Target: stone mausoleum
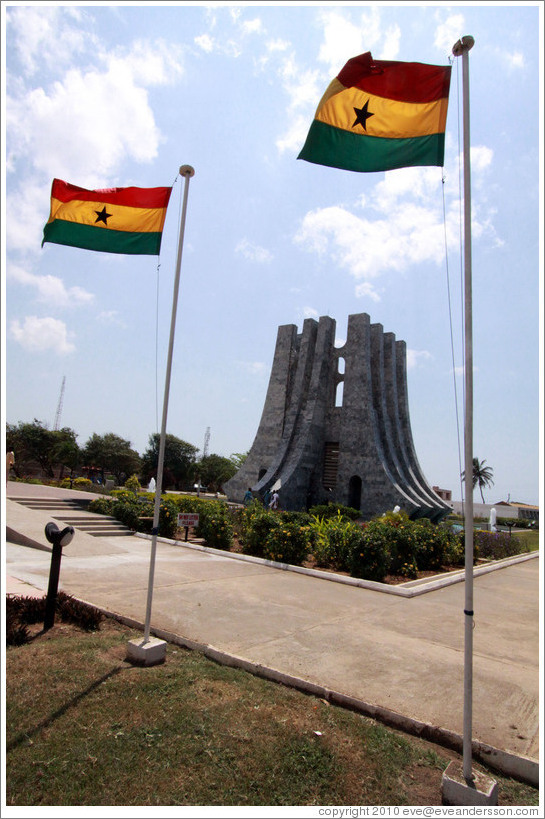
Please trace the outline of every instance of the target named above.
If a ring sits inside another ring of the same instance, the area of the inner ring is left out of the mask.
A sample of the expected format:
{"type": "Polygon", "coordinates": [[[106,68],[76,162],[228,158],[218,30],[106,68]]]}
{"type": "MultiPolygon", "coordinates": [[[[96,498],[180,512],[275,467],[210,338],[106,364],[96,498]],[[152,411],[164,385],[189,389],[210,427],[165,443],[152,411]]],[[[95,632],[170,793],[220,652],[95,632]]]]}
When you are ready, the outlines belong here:
{"type": "Polygon", "coordinates": [[[305,320],[302,332],[298,334],[296,325],[283,325],[278,328],[276,347],[265,403],[255,440],[242,467],[223,487],[229,500],[241,502],[249,486],[257,497],[277,487],[282,510],[299,510],[331,501],[359,509],[365,519],[398,507],[414,518],[425,516],[438,521],[452,510],[429,486],[419,467],[411,432],[408,402],[406,368],[406,345],[379,324],[372,324],[366,313],[349,316],[346,343],[341,347],[335,347],[336,322],[330,317],[305,320]]]}

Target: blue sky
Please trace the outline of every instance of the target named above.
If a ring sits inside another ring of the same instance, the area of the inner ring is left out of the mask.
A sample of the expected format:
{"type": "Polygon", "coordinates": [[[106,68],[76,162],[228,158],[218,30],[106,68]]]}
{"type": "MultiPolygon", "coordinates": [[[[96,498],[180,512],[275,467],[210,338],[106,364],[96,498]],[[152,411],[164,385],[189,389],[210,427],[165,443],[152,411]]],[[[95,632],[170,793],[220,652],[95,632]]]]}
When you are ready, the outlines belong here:
{"type": "Polygon", "coordinates": [[[250,449],[260,420],[279,324],[302,324],[306,317],[332,316],[342,343],[349,314],[364,312],[407,344],[412,437],[427,482],[461,493],[454,382],[463,436],[461,290],[461,61],[454,61],[447,128],[445,167],[361,174],[296,161],[323,90],[348,59],[369,50],[377,58],[447,65],[455,42],[468,33],[476,39],[470,58],[473,231],[474,454],[493,468],[495,486],[484,494],[489,503],[507,499],[538,503],[540,466],[540,265],[542,4],[361,4],[357,3],[157,4],[2,4],[4,153],[3,240],[3,415],[11,424],[37,418],[53,428],[62,382],[66,377],[61,424],[75,430],[82,447],[93,432],[121,434],[141,453],[160,428],[181,195],[180,165],[192,164],[168,417],[168,431],[202,449],[210,428],[209,451],[227,456],[250,449]],[[54,176],[85,188],[174,185],[159,257],[103,254],[41,242],[54,176]],[[449,287],[454,337],[454,363],[451,350],[449,287]]]}

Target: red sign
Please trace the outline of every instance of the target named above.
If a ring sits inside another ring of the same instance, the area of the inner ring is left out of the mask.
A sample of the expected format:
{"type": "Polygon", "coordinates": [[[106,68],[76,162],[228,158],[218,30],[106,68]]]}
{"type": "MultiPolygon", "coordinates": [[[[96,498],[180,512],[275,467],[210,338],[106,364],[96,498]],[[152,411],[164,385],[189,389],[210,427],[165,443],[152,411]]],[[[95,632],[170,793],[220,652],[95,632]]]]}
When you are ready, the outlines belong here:
{"type": "Polygon", "coordinates": [[[177,518],[179,527],[194,527],[198,526],[199,520],[199,514],[191,513],[179,513],[177,518]]]}

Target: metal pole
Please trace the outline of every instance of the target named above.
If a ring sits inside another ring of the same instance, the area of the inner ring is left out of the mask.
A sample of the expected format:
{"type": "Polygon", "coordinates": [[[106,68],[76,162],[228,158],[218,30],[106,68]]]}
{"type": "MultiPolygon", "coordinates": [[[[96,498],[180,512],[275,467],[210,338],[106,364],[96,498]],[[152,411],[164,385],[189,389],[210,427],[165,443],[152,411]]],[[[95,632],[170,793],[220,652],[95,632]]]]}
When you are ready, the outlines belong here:
{"type": "Polygon", "coordinates": [[[182,254],[187,206],[189,179],[196,173],[190,165],[182,165],[179,170],[180,175],[185,177],[185,183],[182,212],[180,226],[171,320],[170,334],[164,396],[162,422],[158,462],[152,534],[146,614],[144,637],[144,644],[149,641],[150,626],[155,564],[157,538],[159,527],[159,519],[163,472],[168,407],[176,317],[182,254]]]}
{"type": "Polygon", "coordinates": [[[46,599],[44,621],[44,631],[51,629],[54,625],[59,578],[62,555],[62,547],[60,543],[53,543],[47,596],[46,599]]]}
{"type": "Polygon", "coordinates": [[[472,719],[473,655],[473,558],[474,552],[473,507],[473,358],[471,222],[470,135],[469,82],[469,66],[468,53],[474,44],[474,38],[466,35],[453,46],[453,55],[462,57],[463,99],[464,210],[464,254],[465,344],[465,566],[464,697],[463,736],[463,774],[467,782],[472,780],[472,719]]]}

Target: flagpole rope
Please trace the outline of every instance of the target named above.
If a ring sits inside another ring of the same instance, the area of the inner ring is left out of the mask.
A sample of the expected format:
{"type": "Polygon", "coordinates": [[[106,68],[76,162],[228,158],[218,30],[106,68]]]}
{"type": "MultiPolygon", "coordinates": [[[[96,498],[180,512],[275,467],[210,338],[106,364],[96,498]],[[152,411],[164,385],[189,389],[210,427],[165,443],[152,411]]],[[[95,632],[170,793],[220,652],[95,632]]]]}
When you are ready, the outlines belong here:
{"type": "MultiPolygon", "coordinates": [[[[460,488],[462,503],[462,515],[464,510],[464,499],[462,473],[461,437],[460,432],[459,404],[456,375],[455,349],[453,323],[451,291],[449,256],[447,233],[446,198],[445,194],[446,178],[443,171],[442,182],[442,198],[446,271],[446,280],[450,333],[450,340],[452,365],[456,423],[456,429],[458,452],[460,488]]],[[[458,76],[457,72],[457,96],[458,160],[459,216],[460,271],[460,279],[462,284],[463,273],[462,262],[462,218],[461,209],[462,205],[461,182],[460,114],[459,106],[460,102],[458,76]]],[[[463,287],[461,283],[460,289],[462,300],[462,339],[463,337],[464,310],[463,301],[463,287]]],[[[461,399],[465,401],[464,392],[461,399]]],[[[452,58],[448,59],[452,63],[452,58]]]]}
{"type": "MultiPolygon", "coordinates": [[[[463,220],[462,201],[463,203],[462,186],[463,173],[462,158],[461,119],[460,108],[460,90],[459,67],[459,61],[456,61],[457,113],[457,126],[458,184],[459,194],[458,198],[459,204],[459,267],[460,285],[461,319],[462,360],[465,360],[464,337],[465,314],[464,291],[464,272],[462,259],[464,255],[463,220]]],[[[464,503],[465,499],[464,488],[464,482],[462,478],[462,470],[460,467],[460,488],[462,504],[462,515],[464,515],[464,503]]],[[[465,376],[462,382],[462,398],[464,409],[466,404],[465,395],[465,376]]]]}
{"type": "Polygon", "coordinates": [[[443,174],[442,183],[442,192],[445,248],[446,270],[446,279],[450,332],[451,354],[452,360],[453,380],[455,407],[457,438],[460,481],[461,480],[462,466],[460,428],[457,391],[455,357],[453,324],[452,309],[450,279],[449,259],[448,248],[446,220],[445,187],[445,177],[443,174]]]}
{"type": "MultiPolygon", "coordinates": [[[[156,316],[155,339],[155,404],[156,426],[156,433],[159,434],[159,411],[158,406],[159,398],[158,369],[159,327],[159,307],[160,285],[160,271],[161,263],[159,257],[156,270],[156,316]]],[[[182,191],[180,187],[180,194],[178,216],[178,223],[180,223],[182,203],[182,191]]],[[[173,182],[172,188],[174,188],[179,178],[179,174],[177,174],[173,182]]]]}

